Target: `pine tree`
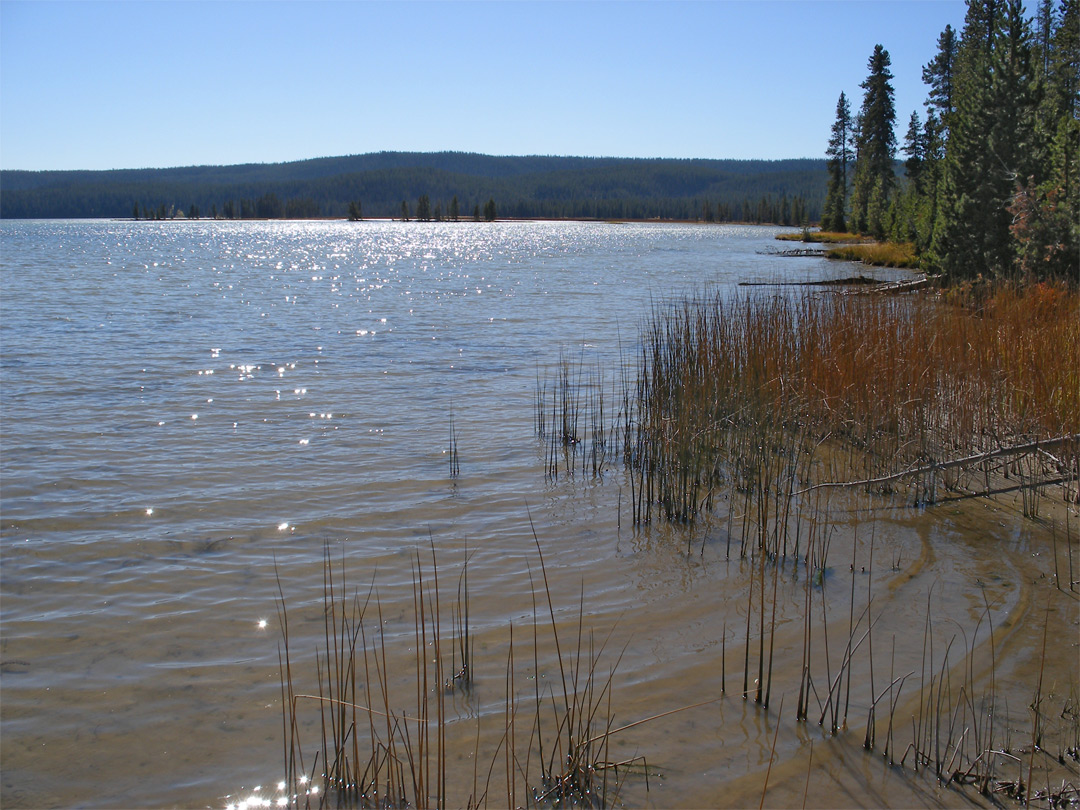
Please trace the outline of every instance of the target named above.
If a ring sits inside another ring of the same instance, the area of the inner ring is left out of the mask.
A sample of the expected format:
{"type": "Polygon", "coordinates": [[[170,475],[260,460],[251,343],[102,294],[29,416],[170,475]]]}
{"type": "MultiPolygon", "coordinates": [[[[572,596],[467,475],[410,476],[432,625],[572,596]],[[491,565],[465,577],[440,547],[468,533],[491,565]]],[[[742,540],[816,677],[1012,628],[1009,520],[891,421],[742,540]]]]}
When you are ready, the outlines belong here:
{"type": "Polygon", "coordinates": [[[1032,139],[1034,126],[1033,79],[1031,72],[1031,33],[1020,0],[970,0],[958,56],[955,87],[956,107],[947,142],[942,206],[945,226],[935,231],[933,250],[936,263],[951,280],[982,274],[1000,278],[1014,273],[1016,253],[1011,227],[1013,215],[1009,211],[1016,189],[1037,170],[1032,139]]]}
{"type": "Polygon", "coordinates": [[[429,196],[425,194],[419,197],[416,212],[416,218],[420,221],[430,221],[432,217],[430,201],[429,196]]]}
{"type": "Polygon", "coordinates": [[[1079,171],[1080,123],[1077,116],[1078,88],[1080,81],[1080,23],[1077,0],[1064,0],[1057,15],[1049,2],[1042,3],[1036,18],[1036,32],[1033,56],[1041,96],[1038,100],[1035,129],[1039,151],[1039,162],[1034,173],[1020,184],[1008,209],[1012,219],[1010,231],[1016,245],[1019,272],[1028,277],[1061,277],[1075,279],[1080,262],[1080,197],[1077,180],[1079,171]]]}
{"type": "Polygon", "coordinates": [[[925,133],[917,112],[913,111],[909,120],[909,125],[901,151],[907,158],[904,164],[908,180],[918,189],[921,184],[921,174],[925,159],[925,133]]]}
{"type": "Polygon", "coordinates": [[[845,232],[846,226],[847,189],[847,172],[852,153],[852,124],[850,107],[845,94],[841,91],[836,110],[836,118],[832,128],[827,150],[829,178],[822,222],[822,228],[827,231],[845,232]]]}
{"type": "Polygon", "coordinates": [[[954,73],[958,47],[959,43],[951,26],[947,25],[938,40],[938,51],[933,60],[922,68],[922,79],[930,88],[926,104],[942,124],[943,132],[947,130],[948,120],[954,110],[954,73]]]}
{"type": "Polygon", "coordinates": [[[497,218],[496,213],[496,206],[493,198],[489,198],[488,202],[484,206],[484,211],[483,211],[485,220],[490,222],[495,220],[497,218]]]}
{"type": "Polygon", "coordinates": [[[459,219],[459,203],[456,194],[451,201],[449,211],[449,216],[452,221],[457,222],[459,219]]]}
{"type": "MultiPolygon", "coordinates": [[[[872,202],[877,209],[886,210],[894,182],[893,164],[896,152],[894,91],[890,82],[893,77],[889,70],[891,60],[887,51],[879,43],[868,61],[869,75],[861,85],[865,92],[859,115],[859,128],[857,134],[857,151],[852,196],[852,223],[856,231],[865,232],[870,229],[869,208],[872,202]]],[[[880,225],[881,220],[879,216],[875,224],[880,225]]]]}

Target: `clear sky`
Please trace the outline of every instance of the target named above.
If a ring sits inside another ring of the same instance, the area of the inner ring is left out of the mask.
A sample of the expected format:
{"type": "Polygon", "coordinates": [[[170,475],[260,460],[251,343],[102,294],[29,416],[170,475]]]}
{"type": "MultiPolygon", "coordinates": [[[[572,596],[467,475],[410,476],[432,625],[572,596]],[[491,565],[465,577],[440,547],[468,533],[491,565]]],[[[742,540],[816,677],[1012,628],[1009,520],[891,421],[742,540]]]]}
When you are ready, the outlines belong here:
{"type": "Polygon", "coordinates": [[[106,169],[284,161],[386,150],[641,157],[772,159],[823,156],[838,96],[844,90],[857,111],[869,56],[878,42],[891,53],[899,140],[912,110],[925,111],[921,67],[931,59],[945,24],[961,29],[966,6],[959,0],[767,0],[712,2],[264,2],[260,0],[83,2],[0,0],[0,167],[7,169],[106,169]]]}

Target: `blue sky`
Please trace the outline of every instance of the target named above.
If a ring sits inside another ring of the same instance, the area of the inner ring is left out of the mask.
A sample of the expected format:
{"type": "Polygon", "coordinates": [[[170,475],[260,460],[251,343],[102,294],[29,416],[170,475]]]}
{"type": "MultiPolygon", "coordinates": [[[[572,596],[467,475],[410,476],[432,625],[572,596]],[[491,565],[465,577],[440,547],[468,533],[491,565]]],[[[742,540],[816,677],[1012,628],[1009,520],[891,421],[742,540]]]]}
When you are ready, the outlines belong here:
{"type": "Polygon", "coordinates": [[[388,150],[645,157],[769,159],[822,156],[841,90],[859,107],[868,58],[877,42],[891,52],[900,139],[912,110],[924,111],[921,67],[931,59],[945,24],[961,29],[966,5],[958,0],[767,0],[715,2],[262,2],[258,0],[199,2],[61,2],[0,0],[0,167],[7,169],[106,169],[281,161],[388,150]]]}

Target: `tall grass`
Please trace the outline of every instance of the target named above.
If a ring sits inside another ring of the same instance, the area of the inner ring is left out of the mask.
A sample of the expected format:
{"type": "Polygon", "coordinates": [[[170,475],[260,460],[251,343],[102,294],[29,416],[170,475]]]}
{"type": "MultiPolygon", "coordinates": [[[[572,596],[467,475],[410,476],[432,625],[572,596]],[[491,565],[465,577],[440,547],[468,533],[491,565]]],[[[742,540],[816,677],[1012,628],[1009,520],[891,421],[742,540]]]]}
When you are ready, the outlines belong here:
{"type": "Polygon", "coordinates": [[[803,232],[779,234],[776,239],[782,241],[796,241],[810,243],[867,243],[873,241],[871,237],[843,232],[813,231],[804,228],[803,232]]]}
{"type": "Polygon", "coordinates": [[[914,245],[910,243],[876,243],[850,244],[827,249],[824,254],[829,258],[861,262],[873,266],[882,266],[914,269],[920,266],[919,258],[916,253],[914,245]]]}
{"type": "Polygon", "coordinates": [[[1018,477],[1033,494],[1049,480],[1076,480],[1080,457],[1080,296],[1063,288],[1041,285],[1028,289],[1004,288],[981,302],[946,303],[934,296],[813,295],[748,297],[731,301],[720,292],[655,309],[645,331],[627,461],[633,473],[636,521],[651,521],[655,510],[668,520],[689,521],[721,499],[751,522],[759,546],[782,554],[793,512],[814,485],[864,482],[865,488],[889,491],[901,484],[910,485],[915,502],[934,502],[940,485],[951,490],[990,489],[990,474],[1018,477]]]}

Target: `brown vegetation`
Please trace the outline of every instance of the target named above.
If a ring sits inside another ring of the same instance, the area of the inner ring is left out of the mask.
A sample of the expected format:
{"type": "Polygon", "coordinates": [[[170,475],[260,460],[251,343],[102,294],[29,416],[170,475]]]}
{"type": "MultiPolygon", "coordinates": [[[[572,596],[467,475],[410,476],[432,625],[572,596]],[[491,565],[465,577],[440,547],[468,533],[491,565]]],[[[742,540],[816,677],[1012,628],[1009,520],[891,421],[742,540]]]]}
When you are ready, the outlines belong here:
{"type": "Polygon", "coordinates": [[[779,241],[794,241],[812,243],[837,243],[850,244],[867,243],[873,241],[871,237],[843,232],[811,231],[807,229],[802,232],[781,234],[776,237],[779,241]]]}
{"type": "MultiPolygon", "coordinates": [[[[1038,285],[1025,289],[1007,287],[965,299],[954,293],[947,304],[935,295],[751,297],[733,303],[722,296],[684,301],[655,312],[647,331],[626,457],[636,477],[635,519],[648,522],[657,507],[667,519],[690,520],[722,493],[770,492],[778,507],[806,488],[822,483],[823,449],[844,449],[828,456],[830,479],[867,481],[912,471],[916,500],[932,502],[938,481],[935,465],[1020,444],[1080,435],[1080,296],[1060,286],[1038,285]]],[[[1050,477],[1076,475],[1080,446],[1070,440],[1052,461],[1037,453],[1031,458],[1051,464],[1050,477]]],[[[973,486],[973,469],[943,476],[946,487],[973,486]]]]}
{"type": "Polygon", "coordinates": [[[876,243],[854,244],[831,248],[825,251],[825,255],[829,258],[855,261],[874,266],[882,266],[914,269],[921,265],[913,244],[889,242],[876,243]]]}

